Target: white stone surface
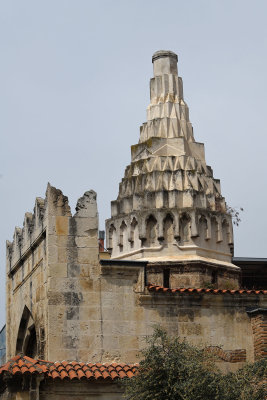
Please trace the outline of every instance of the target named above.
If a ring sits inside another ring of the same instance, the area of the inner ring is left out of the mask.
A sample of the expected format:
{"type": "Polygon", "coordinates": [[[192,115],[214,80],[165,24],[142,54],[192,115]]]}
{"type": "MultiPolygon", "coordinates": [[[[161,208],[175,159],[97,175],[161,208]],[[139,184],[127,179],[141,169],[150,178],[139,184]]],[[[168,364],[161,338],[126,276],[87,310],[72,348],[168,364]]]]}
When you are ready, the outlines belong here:
{"type": "Polygon", "coordinates": [[[154,76],[150,82],[150,103],[147,109],[147,121],[141,126],[139,143],[131,148],[132,159],[130,165],[126,167],[125,174],[120,184],[118,198],[111,203],[112,217],[106,221],[107,246],[110,250],[112,258],[149,259],[154,257],[189,258],[198,256],[200,260],[204,257],[218,263],[224,262],[233,267],[231,263],[233,244],[232,222],[231,217],[227,212],[225,201],[221,194],[219,179],[214,179],[212,169],[206,165],[204,144],[195,141],[192,126],[189,119],[189,109],[183,98],[183,80],[178,76],[177,55],[170,51],[158,51],[153,56],[154,76]]]}

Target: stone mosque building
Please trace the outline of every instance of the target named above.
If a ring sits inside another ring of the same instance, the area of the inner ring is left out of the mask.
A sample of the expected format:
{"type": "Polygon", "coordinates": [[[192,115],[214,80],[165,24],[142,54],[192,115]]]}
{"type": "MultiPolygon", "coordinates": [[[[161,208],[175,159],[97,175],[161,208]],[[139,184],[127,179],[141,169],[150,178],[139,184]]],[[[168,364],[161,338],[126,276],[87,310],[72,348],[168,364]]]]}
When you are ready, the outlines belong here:
{"type": "Polygon", "coordinates": [[[134,376],[138,367],[137,352],[145,346],[145,336],[152,334],[155,325],[161,324],[171,334],[185,338],[192,344],[206,344],[217,356],[218,362],[225,371],[234,370],[242,365],[267,356],[267,334],[266,321],[267,301],[266,260],[233,259],[233,238],[232,219],[221,192],[219,180],[213,177],[212,169],[206,164],[203,144],[195,141],[187,104],[184,100],[182,79],[178,75],[176,54],[170,51],[158,51],[152,57],[154,76],[150,82],[150,103],[147,109],[147,121],[141,126],[139,143],[131,147],[131,163],[126,168],[117,199],[111,202],[111,218],[106,221],[106,251],[103,247],[103,236],[99,237],[98,216],[96,193],[92,190],[85,193],[77,202],[76,213],[72,215],[67,197],[48,183],[45,199],[36,198],[33,213],[25,213],[23,228],[15,228],[13,243],[7,242],[6,296],[7,308],[6,333],[6,361],[0,369],[0,391],[2,399],[86,399],[117,400],[122,398],[122,390],[117,383],[117,378],[134,376]]]}

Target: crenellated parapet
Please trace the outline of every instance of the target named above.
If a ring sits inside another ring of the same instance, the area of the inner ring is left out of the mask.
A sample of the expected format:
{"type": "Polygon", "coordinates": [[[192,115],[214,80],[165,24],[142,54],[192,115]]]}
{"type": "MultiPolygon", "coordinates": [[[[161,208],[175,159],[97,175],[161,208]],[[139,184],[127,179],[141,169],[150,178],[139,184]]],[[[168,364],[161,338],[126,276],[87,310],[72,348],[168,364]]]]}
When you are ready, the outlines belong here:
{"type": "Polygon", "coordinates": [[[55,188],[48,184],[45,199],[38,197],[36,198],[33,213],[27,212],[25,214],[22,228],[16,226],[13,237],[13,242],[7,241],[6,245],[7,249],[7,261],[8,271],[12,270],[17,263],[22,260],[38,241],[41,236],[46,234],[46,229],[48,225],[48,216],[51,215],[55,216],[58,215],[72,215],[68,203],[68,198],[62,194],[60,190],[55,188]]]}
{"type": "Polygon", "coordinates": [[[131,164],[126,167],[124,176],[119,186],[119,193],[117,199],[111,202],[111,218],[106,221],[107,246],[111,253],[111,258],[140,259],[151,260],[157,258],[185,260],[205,259],[217,266],[221,264],[236,271],[236,267],[231,262],[233,251],[233,233],[231,216],[227,212],[225,200],[221,193],[220,181],[214,178],[212,169],[206,164],[204,144],[195,141],[192,127],[189,117],[189,110],[184,100],[182,79],[178,76],[177,55],[169,51],[159,51],[152,56],[154,75],[150,82],[150,103],[147,109],[147,121],[141,126],[139,143],[131,147],[131,164]]]}
{"type": "Polygon", "coordinates": [[[46,226],[46,219],[44,216],[45,210],[44,199],[38,198],[37,197],[33,213],[27,212],[24,217],[23,228],[16,227],[14,233],[13,238],[13,242],[7,241],[7,262],[8,270],[11,270],[27,252],[31,247],[32,245],[42,233],[46,226]]]}
{"type": "Polygon", "coordinates": [[[79,313],[84,311],[85,301],[88,296],[88,290],[93,288],[94,276],[99,276],[98,215],[96,193],[92,190],[85,192],[83,196],[78,199],[75,213],[72,215],[67,196],[57,189],[48,184],[45,198],[37,198],[32,212],[25,213],[22,229],[16,226],[12,242],[7,241],[7,328],[8,336],[7,353],[9,358],[20,351],[29,356],[37,356],[42,358],[59,359],[79,358],[78,352],[86,352],[86,344],[79,323],[79,313]],[[29,348],[27,344],[32,342],[37,344],[29,348]],[[80,312],[80,302],[83,306],[80,312]],[[54,339],[49,343],[49,337],[54,339]]]}

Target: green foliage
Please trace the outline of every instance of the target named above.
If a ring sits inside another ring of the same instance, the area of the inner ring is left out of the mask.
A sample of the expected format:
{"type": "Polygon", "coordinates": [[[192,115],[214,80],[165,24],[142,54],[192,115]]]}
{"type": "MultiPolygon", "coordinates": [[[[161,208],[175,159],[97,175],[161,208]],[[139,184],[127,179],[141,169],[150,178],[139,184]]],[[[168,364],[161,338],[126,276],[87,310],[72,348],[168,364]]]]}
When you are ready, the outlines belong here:
{"type": "Polygon", "coordinates": [[[205,350],[190,345],[185,341],[170,337],[162,329],[157,328],[153,336],[148,339],[148,346],[142,353],[143,358],[140,364],[139,374],[133,378],[124,380],[126,398],[133,400],[223,400],[234,400],[238,399],[247,400],[265,400],[264,386],[261,382],[266,378],[266,360],[245,367],[239,370],[235,373],[229,373],[224,375],[216,368],[213,357],[205,350]]]}
{"type": "Polygon", "coordinates": [[[212,282],[204,282],[203,284],[203,288],[210,289],[215,289],[216,285],[211,283],[212,282]]]}

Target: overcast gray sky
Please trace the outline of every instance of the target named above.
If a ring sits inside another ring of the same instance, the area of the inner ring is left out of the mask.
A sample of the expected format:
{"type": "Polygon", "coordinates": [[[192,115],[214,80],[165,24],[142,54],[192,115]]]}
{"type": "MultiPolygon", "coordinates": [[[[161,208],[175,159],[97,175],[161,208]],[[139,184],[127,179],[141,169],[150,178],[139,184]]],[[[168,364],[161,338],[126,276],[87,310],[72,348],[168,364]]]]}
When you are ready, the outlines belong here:
{"type": "Polygon", "coordinates": [[[221,179],[222,193],[230,206],[244,208],[241,225],[235,231],[235,256],[267,257],[266,244],[266,171],[267,135],[266,120],[267,98],[267,2],[239,0],[163,0],[108,1],[72,0],[22,0],[1,0],[0,5],[0,129],[1,135],[0,154],[0,194],[1,198],[0,235],[0,325],[4,324],[5,239],[12,239],[15,226],[22,226],[25,211],[32,211],[36,196],[44,197],[48,181],[68,196],[73,211],[77,200],[85,191],[92,188],[97,192],[100,228],[104,230],[104,220],[110,216],[110,201],[117,197],[119,183],[130,160],[130,145],[138,142],[140,125],[146,120],[146,107],[149,102],[149,80],[152,76],[151,55],[159,49],[169,49],[179,54],[179,75],[183,77],[185,100],[189,107],[196,140],[205,143],[207,163],[213,167],[215,177],[221,179]]]}

